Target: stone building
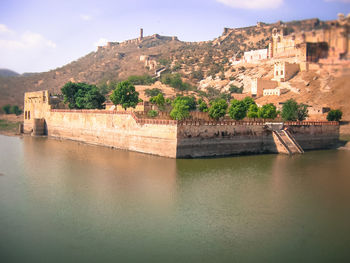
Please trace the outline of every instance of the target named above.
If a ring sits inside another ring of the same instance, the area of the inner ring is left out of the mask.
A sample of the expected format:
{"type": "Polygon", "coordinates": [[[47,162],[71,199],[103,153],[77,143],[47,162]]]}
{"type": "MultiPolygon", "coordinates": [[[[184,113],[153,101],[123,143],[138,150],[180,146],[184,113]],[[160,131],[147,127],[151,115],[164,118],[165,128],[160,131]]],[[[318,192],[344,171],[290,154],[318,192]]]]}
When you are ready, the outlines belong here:
{"type": "Polygon", "coordinates": [[[259,62],[260,60],[264,60],[268,58],[268,49],[261,49],[257,50],[253,50],[246,52],[244,52],[243,61],[243,62],[250,63],[259,62]]]}
{"type": "Polygon", "coordinates": [[[282,82],[290,80],[291,78],[297,74],[300,69],[300,68],[299,64],[293,63],[289,63],[285,61],[275,61],[274,64],[274,77],[272,80],[278,81],[282,82]]]}

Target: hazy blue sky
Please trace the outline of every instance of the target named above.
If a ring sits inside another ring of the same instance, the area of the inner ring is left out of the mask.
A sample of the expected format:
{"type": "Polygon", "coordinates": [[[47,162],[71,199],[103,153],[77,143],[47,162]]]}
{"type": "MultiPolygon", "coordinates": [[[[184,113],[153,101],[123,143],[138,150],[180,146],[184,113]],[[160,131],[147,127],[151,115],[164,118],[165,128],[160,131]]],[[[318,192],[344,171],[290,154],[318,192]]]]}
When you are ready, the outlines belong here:
{"type": "Polygon", "coordinates": [[[340,11],[346,14],[350,13],[350,0],[176,0],[168,1],[150,0],[146,1],[136,0],[102,0],[98,1],[80,0],[61,0],[57,1],[47,0],[0,0],[0,68],[8,68],[21,73],[30,72],[46,71],[61,66],[90,52],[96,50],[96,45],[105,41],[120,41],[138,37],[140,27],[144,27],[144,35],[149,35],[157,33],[164,35],[177,35],[180,40],[193,41],[210,40],[220,35],[225,27],[237,27],[253,25],[258,21],[273,22],[280,20],[286,21],[318,17],[323,20],[335,19],[340,11]]]}

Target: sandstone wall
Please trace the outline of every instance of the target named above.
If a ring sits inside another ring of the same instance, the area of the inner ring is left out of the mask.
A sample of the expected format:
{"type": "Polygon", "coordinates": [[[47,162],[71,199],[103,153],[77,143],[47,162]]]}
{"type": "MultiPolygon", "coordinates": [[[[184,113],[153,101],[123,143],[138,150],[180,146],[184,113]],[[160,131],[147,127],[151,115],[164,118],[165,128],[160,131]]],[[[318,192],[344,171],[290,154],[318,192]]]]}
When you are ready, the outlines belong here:
{"type": "Polygon", "coordinates": [[[155,120],[148,123],[138,123],[131,114],[124,114],[105,111],[92,111],[86,110],[82,111],[76,110],[51,110],[49,114],[45,117],[48,135],[55,137],[80,141],[95,144],[114,147],[116,148],[169,157],[176,157],[176,148],[177,126],[170,122],[164,122],[155,120]]]}
{"type": "Polygon", "coordinates": [[[178,129],[177,158],[181,158],[211,156],[220,156],[240,154],[252,154],[268,152],[277,152],[277,150],[273,140],[272,133],[266,129],[264,127],[263,123],[249,124],[241,122],[222,122],[217,125],[211,125],[210,122],[203,124],[197,126],[195,122],[191,123],[186,123],[179,124],[178,129]]]}

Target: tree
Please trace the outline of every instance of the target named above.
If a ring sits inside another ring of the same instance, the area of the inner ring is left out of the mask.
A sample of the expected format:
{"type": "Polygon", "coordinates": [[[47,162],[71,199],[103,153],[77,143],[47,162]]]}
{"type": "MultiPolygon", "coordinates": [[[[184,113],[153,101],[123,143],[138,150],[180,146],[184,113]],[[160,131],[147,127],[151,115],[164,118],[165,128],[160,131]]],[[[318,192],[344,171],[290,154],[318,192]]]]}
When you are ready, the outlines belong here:
{"type": "Polygon", "coordinates": [[[202,112],[208,112],[208,107],[206,103],[204,102],[206,101],[201,101],[199,104],[199,111],[202,112]]]}
{"type": "Polygon", "coordinates": [[[298,105],[298,109],[297,113],[298,117],[298,120],[301,121],[305,120],[308,116],[308,111],[307,107],[309,106],[306,105],[301,103],[301,104],[298,105]]]}
{"type": "Polygon", "coordinates": [[[74,109],[102,109],[102,105],[105,101],[105,98],[100,92],[96,85],[92,85],[84,83],[78,83],[68,82],[62,87],[61,91],[63,95],[65,103],[68,103],[69,108],[74,109]]]}
{"type": "Polygon", "coordinates": [[[8,104],[2,107],[2,108],[5,114],[10,114],[11,105],[8,104]]]}
{"type": "Polygon", "coordinates": [[[238,101],[240,100],[233,99],[231,102],[231,104],[228,111],[230,117],[235,120],[241,120],[245,118],[246,117],[247,109],[246,104],[242,101],[238,101]]]}
{"type": "Polygon", "coordinates": [[[184,96],[180,96],[176,97],[172,103],[173,108],[175,105],[176,104],[181,101],[188,106],[190,112],[191,111],[196,110],[196,99],[194,97],[184,96]]]}
{"type": "Polygon", "coordinates": [[[135,91],[135,87],[128,81],[123,81],[119,83],[118,83],[116,87],[113,91],[110,97],[111,101],[116,105],[121,105],[125,110],[130,107],[131,107],[135,108],[139,101],[138,97],[139,93],[135,91]]]}
{"type": "Polygon", "coordinates": [[[258,116],[259,118],[268,119],[275,119],[277,116],[277,111],[275,105],[271,103],[263,105],[260,109],[259,107],[258,116]]]}
{"type": "Polygon", "coordinates": [[[250,105],[248,110],[247,113],[247,117],[250,118],[258,118],[258,113],[259,109],[257,105],[255,104],[251,104],[253,105],[250,105]]]}
{"type": "Polygon", "coordinates": [[[298,106],[297,102],[293,99],[289,99],[283,104],[282,111],[282,117],[284,121],[296,121],[298,118],[298,106]]]}
{"type": "Polygon", "coordinates": [[[150,101],[153,104],[157,105],[159,109],[164,109],[165,101],[164,97],[162,93],[159,93],[158,95],[151,98],[150,101]]]}
{"type": "Polygon", "coordinates": [[[239,88],[236,86],[232,84],[231,84],[229,89],[230,93],[240,93],[240,95],[243,91],[243,88],[239,88]]]}
{"type": "Polygon", "coordinates": [[[21,114],[22,112],[22,111],[17,105],[13,105],[12,107],[11,105],[10,113],[17,115],[17,116],[21,114]]]}
{"type": "Polygon", "coordinates": [[[156,81],[152,77],[146,74],[145,74],[141,76],[135,75],[133,75],[129,76],[127,80],[130,82],[134,85],[149,85],[154,83],[156,81]]]}
{"type": "Polygon", "coordinates": [[[213,101],[211,107],[210,106],[208,113],[209,111],[209,116],[214,119],[217,120],[222,117],[225,116],[228,106],[226,100],[224,99],[220,99],[213,101]]]}
{"type": "Polygon", "coordinates": [[[174,105],[173,103],[173,108],[171,112],[170,111],[170,115],[173,119],[178,120],[182,120],[187,118],[190,116],[189,111],[189,107],[185,100],[178,100],[174,105]]]}
{"type": "Polygon", "coordinates": [[[340,121],[342,117],[342,111],[341,111],[338,109],[334,110],[332,110],[328,112],[327,116],[327,120],[330,121],[340,121]]]}
{"type": "Polygon", "coordinates": [[[247,111],[251,105],[255,105],[256,104],[254,100],[252,100],[254,99],[250,97],[246,97],[243,99],[243,103],[245,104],[247,111]]]}

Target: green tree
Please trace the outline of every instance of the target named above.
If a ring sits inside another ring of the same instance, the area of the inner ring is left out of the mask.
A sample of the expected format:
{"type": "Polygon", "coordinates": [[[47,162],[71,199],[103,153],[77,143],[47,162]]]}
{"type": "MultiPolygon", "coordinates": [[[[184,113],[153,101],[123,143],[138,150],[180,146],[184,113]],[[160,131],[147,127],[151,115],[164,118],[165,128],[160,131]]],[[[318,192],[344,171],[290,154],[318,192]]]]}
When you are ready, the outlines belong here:
{"type": "Polygon", "coordinates": [[[184,96],[180,96],[176,97],[172,103],[173,108],[175,105],[176,104],[180,101],[181,101],[186,105],[188,106],[189,111],[197,110],[196,109],[196,99],[194,97],[184,96]]]}
{"type": "Polygon", "coordinates": [[[17,105],[13,105],[12,107],[11,105],[10,113],[17,115],[17,116],[21,114],[22,112],[22,111],[17,105]]]}
{"type": "Polygon", "coordinates": [[[243,92],[243,88],[239,88],[236,86],[232,84],[231,84],[229,89],[230,93],[237,93],[241,94],[243,92]]]}
{"type": "Polygon", "coordinates": [[[268,119],[275,119],[277,116],[277,111],[275,105],[271,103],[263,105],[260,109],[259,107],[258,116],[259,118],[268,119]]]}
{"type": "Polygon", "coordinates": [[[241,120],[245,118],[247,113],[247,109],[246,104],[242,101],[238,101],[240,100],[233,99],[231,102],[228,112],[230,117],[235,120],[241,120]]]}
{"type": "Polygon", "coordinates": [[[306,105],[301,103],[301,104],[298,105],[298,109],[297,113],[298,117],[298,120],[301,121],[305,120],[308,116],[308,111],[307,107],[309,106],[306,105]]]}
{"type": "Polygon", "coordinates": [[[123,81],[119,83],[118,83],[116,87],[113,91],[110,97],[111,101],[116,105],[120,105],[125,109],[131,107],[135,108],[139,101],[138,97],[139,93],[135,91],[135,88],[133,84],[128,81],[123,81]]]}
{"type": "Polygon", "coordinates": [[[199,111],[202,112],[208,112],[208,107],[205,101],[201,101],[198,106],[199,106],[199,111]]]}
{"type": "Polygon", "coordinates": [[[187,118],[190,116],[189,111],[189,107],[185,100],[178,100],[174,105],[173,103],[173,108],[170,113],[171,118],[175,119],[176,120],[182,120],[187,118]]]}
{"type": "Polygon", "coordinates": [[[68,82],[62,87],[61,91],[63,95],[65,103],[68,103],[69,108],[74,109],[102,109],[102,105],[105,101],[105,98],[100,92],[96,85],[92,85],[84,83],[78,83],[68,82]]]}
{"type": "Polygon", "coordinates": [[[250,97],[246,97],[242,100],[245,105],[247,110],[248,110],[251,105],[255,105],[256,104],[254,100],[252,100],[254,99],[250,97]]]}
{"type": "Polygon", "coordinates": [[[257,105],[255,104],[251,104],[253,105],[250,105],[248,110],[247,113],[247,117],[250,118],[258,118],[258,113],[259,109],[257,105]]]}
{"type": "Polygon", "coordinates": [[[153,104],[157,105],[159,109],[162,109],[163,110],[165,105],[165,101],[164,97],[162,93],[159,93],[158,95],[151,98],[150,101],[153,104]]]}
{"type": "Polygon", "coordinates": [[[282,117],[284,121],[296,121],[298,118],[298,103],[293,99],[289,99],[283,104],[282,111],[282,117]]]}
{"type": "Polygon", "coordinates": [[[152,77],[146,74],[140,76],[136,75],[133,75],[129,76],[127,80],[134,85],[150,85],[154,83],[156,81],[152,77]]]}
{"type": "Polygon", "coordinates": [[[332,110],[328,112],[327,116],[327,120],[330,121],[340,121],[342,117],[342,111],[341,111],[338,109],[334,110],[332,110]]]}
{"type": "Polygon", "coordinates": [[[209,116],[214,119],[217,120],[222,117],[225,116],[228,106],[228,105],[225,99],[220,99],[213,101],[210,108],[209,109],[209,116]]]}
{"type": "Polygon", "coordinates": [[[8,104],[2,107],[2,108],[5,114],[10,114],[11,105],[8,104]]]}

